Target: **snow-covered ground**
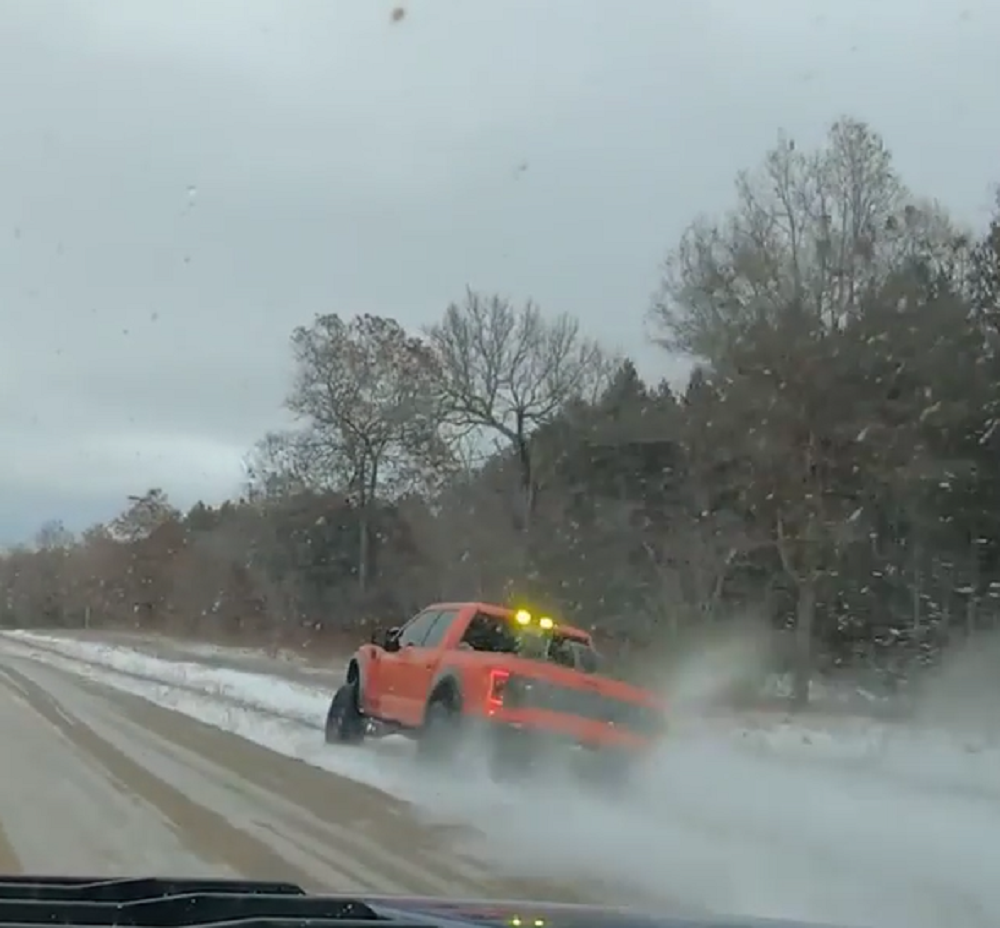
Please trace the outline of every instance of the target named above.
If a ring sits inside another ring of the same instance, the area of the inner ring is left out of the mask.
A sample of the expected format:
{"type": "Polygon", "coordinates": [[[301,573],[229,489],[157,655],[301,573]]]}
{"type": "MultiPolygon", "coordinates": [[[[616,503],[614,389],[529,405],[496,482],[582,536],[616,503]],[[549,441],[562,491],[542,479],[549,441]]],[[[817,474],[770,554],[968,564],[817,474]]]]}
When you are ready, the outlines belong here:
{"type": "Polygon", "coordinates": [[[524,793],[501,789],[482,777],[428,779],[411,761],[410,745],[396,738],[358,750],[326,748],[320,730],[330,691],[270,675],[156,658],[137,650],[24,633],[8,635],[4,646],[133,693],[347,777],[359,779],[411,801],[435,819],[476,825],[482,837],[478,851],[494,855],[513,870],[580,875],[628,883],[721,910],[885,926],[987,925],[1000,923],[1000,884],[995,875],[1000,854],[1000,749],[983,736],[846,718],[807,722],[779,717],[708,718],[689,707],[676,720],[674,732],[627,804],[600,803],[555,779],[524,793]]]}
{"type": "Polygon", "coordinates": [[[153,681],[170,686],[161,688],[175,691],[178,697],[206,695],[218,702],[230,703],[314,726],[325,716],[330,696],[329,690],[316,686],[306,686],[273,674],[262,674],[224,667],[211,666],[195,661],[179,661],[162,659],[135,648],[14,631],[6,637],[49,651],[52,658],[60,656],[71,660],[74,665],[85,662],[104,679],[113,670],[115,685],[124,688],[129,678],[138,683],[153,681]]]}
{"type": "MultiPolygon", "coordinates": [[[[320,734],[330,698],[328,688],[311,688],[280,677],[201,665],[193,661],[168,661],[131,648],[106,645],[91,641],[67,640],[54,636],[14,632],[2,634],[6,652],[25,656],[137,696],[235,734],[280,753],[299,758],[334,773],[370,784],[409,799],[407,771],[381,764],[371,755],[355,751],[332,752],[327,749],[320,734]]],[[[408,753],[405,740],[393,738],[378,746],[380,754],[408,753]]]]}

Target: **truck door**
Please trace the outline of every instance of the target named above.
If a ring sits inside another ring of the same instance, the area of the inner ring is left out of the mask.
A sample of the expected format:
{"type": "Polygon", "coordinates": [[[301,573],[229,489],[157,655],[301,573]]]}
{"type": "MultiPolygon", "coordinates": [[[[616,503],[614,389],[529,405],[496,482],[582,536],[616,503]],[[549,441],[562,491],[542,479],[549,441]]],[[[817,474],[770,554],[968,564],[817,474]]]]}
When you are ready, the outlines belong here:
{"type": "Polygon", "coordinates": [[[440,610],[429,610],[419,614],[402,628],[398,637],[398,649],[381,653],[378,675],[382,717],[401,724],[410,724],[407,710],[411,700],[407,696],[407,688],[412,685],[413,653],[415,646],[421,644],[440,614],[440,610]]]}
{"type": "Polygon", "coordinates": [[[428,629],[422,640],[401,652],[400,669],[401,685],[400,689],[401,713],[407,720],[407,724],[415,726],[422,724],[424,710],[431,685],[439,664],[440,646],[459,611],[445,610],[436,613],[434,622],[428,629]]]}

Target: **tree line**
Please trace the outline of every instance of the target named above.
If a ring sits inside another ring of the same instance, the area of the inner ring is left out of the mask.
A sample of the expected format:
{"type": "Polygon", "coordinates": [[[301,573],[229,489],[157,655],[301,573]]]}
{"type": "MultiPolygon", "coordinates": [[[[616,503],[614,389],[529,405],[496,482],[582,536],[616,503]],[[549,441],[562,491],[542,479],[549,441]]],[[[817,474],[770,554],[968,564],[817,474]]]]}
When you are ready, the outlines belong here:
{"type": "Polygon", "coordinates": [[[648,649],[752,615],[783,633],[780,659],[794,672],[796,700],[805,700],[810,673],[862,667],[889,683],[936,659],[947,645],[996,628],[1000,579],[1000,209],[986,230],[966,230],[938,203],[907,190],[881,137],[867,124],[843,117],[814,151],[782,136],[756,167],[737,176],[731,209],[693,222],[665,258],[648,314],[658,345],[696,361],[687,385],[645,383],[630,360],[608,353],[569,314],[551,315],[535,304],[470,289],[418,334],[383,316],[323,314],[291,334],[295,373],[286,400],[297,427],[264,436],[248,455],[246,488],[240,499],[179,513],[159,488],[132,498],[120,517],[73,537],[56,522],[43,527],[33,544],[8,552],[0,563],[0,614],[7,625],[132,626],[203,636],[299,640],[359,634],[367,623],[400,621],[431,600],[476,598],[535,604],[578,624],[598,627],[609,647],[648,649]]]}

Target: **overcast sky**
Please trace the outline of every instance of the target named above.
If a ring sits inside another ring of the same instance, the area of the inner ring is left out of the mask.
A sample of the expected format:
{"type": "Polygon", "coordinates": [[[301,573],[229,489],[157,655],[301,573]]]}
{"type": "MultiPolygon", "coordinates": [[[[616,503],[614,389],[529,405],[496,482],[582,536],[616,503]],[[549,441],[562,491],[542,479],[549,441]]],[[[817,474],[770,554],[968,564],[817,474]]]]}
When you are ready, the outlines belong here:
{"type": "Polygon", "coordinates": [[[649,376],[671,373],[671,361],[645,342],[643,318],[662,255],[696,213],[728,205],[734,172],[757,161],[782,127],[808,145],[842,112],[868,119],[886,136],[911,187],[946,201],[964,220],[983,223],[1000,167],[1000,5],[994,0],[835,0],[628,0],[496,0],[416,0],[397,24],[382,0],[1,0],[0,7],[0,439],[0,543],[28,538],[43,520],[60,516],[74,530],[116,513],[130,494],[159,485],[185,507],[200,497],[216,502],[238,489],[241,457],[262,432],[282,424],[290,330],[321,312],[388,314],[413,327],[432,321],[468,285],[578,314],[593,334],[636,356],[649,376]]]}

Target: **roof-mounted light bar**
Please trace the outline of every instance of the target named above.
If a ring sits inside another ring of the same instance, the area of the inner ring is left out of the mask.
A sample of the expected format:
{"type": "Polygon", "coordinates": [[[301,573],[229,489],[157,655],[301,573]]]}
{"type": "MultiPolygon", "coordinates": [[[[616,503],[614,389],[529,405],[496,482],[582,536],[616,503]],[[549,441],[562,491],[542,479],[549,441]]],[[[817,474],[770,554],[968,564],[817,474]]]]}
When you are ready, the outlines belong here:
{"type": "MultiPolygon", "coordinates": [[[[529,611],[522,609],[515,611],[514,620],[518,625],[525,626],[529,626],[535,621],[529,611]]],[[[555,626],[554,620],[548,616],[540,616],[537,620],[538,627],[543,630],[552,630],[555,626]]]]}

